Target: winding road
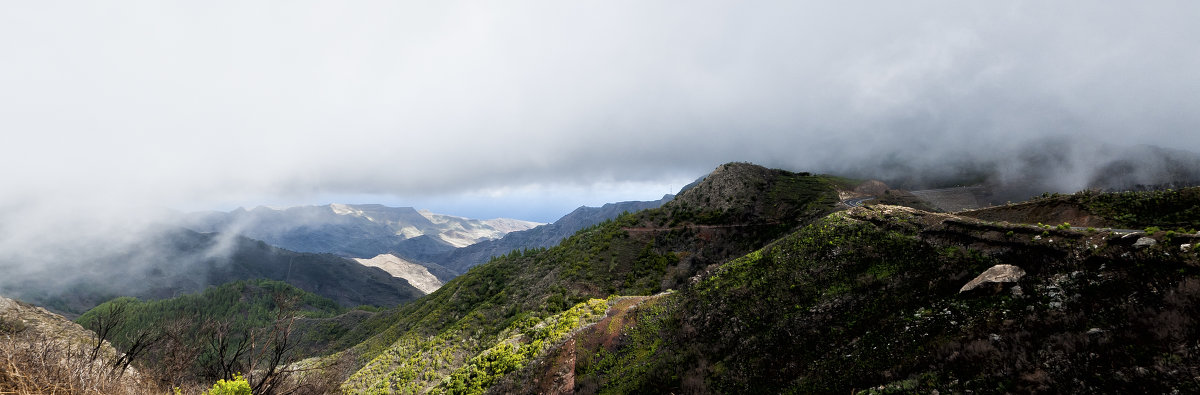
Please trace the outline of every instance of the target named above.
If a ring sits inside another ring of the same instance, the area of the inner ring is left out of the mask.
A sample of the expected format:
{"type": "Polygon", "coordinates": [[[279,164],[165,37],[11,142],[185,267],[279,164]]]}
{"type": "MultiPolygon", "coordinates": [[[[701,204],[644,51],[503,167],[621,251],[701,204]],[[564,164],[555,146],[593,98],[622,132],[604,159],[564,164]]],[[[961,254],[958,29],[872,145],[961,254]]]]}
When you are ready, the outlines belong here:
{"type": "Polygon", "coordinates": [[[841,202],[845,204],[850,207],[861,207],[866,200],[873,200],[877,198],[874,196],[866,196],[864,197],[859,197],[848,199],[841,202]]]}

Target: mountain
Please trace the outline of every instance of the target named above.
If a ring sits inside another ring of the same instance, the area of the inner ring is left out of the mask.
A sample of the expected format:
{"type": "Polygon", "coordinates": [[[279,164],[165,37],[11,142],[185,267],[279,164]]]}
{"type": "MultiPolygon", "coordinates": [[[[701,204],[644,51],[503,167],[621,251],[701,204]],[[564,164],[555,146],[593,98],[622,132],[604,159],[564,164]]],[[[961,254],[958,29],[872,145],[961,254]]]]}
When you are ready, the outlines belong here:
{"type": "Polygon", "coordinates": [[[580,231],[553,248],[515,251],[467,271],[424,298],[368,320],[371,330],[346,335],[366,339],[340,356],[357,361],[361,368],[347,380],[344,389],[353,392],[411,392],[454,390],[458,383],[483,389],[507,372],[480,368],[473,360],[507,362],[506,356],[485,353],[515,333],[536,336],[530,347],[550,346],[561,333],[558,329],[579,321],[587,309],[567,311],[578,303],[611,295],[649,295],[690,285],[695,277],[728,260],[747,253],[828,212],[837,204],[836,179],[764,168],[747,164],[735,163],[722,166],[697,185],[659,208],[631,213],[580,231]]]}
{"type": "Polygon", "coordinates": [[[184,215],[182,226],[201,232],[233,233],[264,241],[270,244],[298,252],[330,253],[341,256],[367,258],[386,253],[395,253],[407,257],[423,257],[442,253],[485,240],[497,239],[512,231],[529,229],[541,224],[532,222],[510,219],[477,220],[416,210],[410,207],[391,207],[374,204],[361,205],[331,204],[330,205],[294,207],[279,210],[263,207],[250,210],[240,209],[229,212],[206,212],[184,215]]]}
{"type": "Polygon", "coordinates": [[[581,229],[615,218],[625,212],[635,212],[659,207],[675,197],[666,194],[662,199],[655,201],[630,201],[606,204],[600,207],[581,206],[551,224],[541,225],[531,229],[512,231],[500,239],[483,241],[439,255],[429,256],[425,258],[457,273],[461,273],[494,257],[506,254],[514,250],[552,247],[581,229]]]}
{"type": "Polygon", "coordinates": [[[138,238],[139,243],[101,254],[88,254],[84,251],[77,254],[87,258],[78,262],[61,262],[62,266],[77,268],[70,272],[34,272],[15,278],[0,278],[0,291],[69,315],[77,315],[107,300],[120,296],[129,296],[145,299],[164,299],[183,294],[199,292],[207,287],[244,279],[269,279],[285,281],[302,289],[331,299],[343,306],[371,305],[392,306],[416,299],[425,294],[404,280],[392,276],[381,269],[364,266],[356,262],[329,254],[298,253],[268,245],[264,242],[237,236],[212,233],[201,233],[179,228],[160,228],[138,238]]]}

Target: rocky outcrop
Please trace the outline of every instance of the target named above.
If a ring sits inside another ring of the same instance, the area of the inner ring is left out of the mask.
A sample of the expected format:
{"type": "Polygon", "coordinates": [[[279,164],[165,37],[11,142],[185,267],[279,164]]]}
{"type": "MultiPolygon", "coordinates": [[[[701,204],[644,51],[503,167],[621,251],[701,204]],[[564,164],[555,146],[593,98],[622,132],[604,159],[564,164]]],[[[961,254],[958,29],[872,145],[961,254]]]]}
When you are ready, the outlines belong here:
{"type": "Polygon", "coordinates": [[[959,292],[961,293],[971,291],[986,284],[1014,283],[1019,280],[1026,274],[1024,270],[1017,266],[1005,264],[1000,264],[992,267],[985,271],[962,287],[959,292]]]}
{"type": "Polygon", "coordinates": [[[1158,242],[1154,239],[1149,237],[1141,237],[1132,245],[1136,248],[1141,248],[1150,247],[1156,244],[1158,242]]]}

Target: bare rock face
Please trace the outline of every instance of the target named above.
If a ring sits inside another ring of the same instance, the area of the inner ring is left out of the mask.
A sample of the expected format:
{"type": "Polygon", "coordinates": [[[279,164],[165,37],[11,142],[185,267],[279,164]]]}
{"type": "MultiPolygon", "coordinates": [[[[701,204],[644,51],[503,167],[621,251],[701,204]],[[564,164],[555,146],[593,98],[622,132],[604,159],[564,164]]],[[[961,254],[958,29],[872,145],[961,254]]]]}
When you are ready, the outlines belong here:
{"type": "Polygon", "coordinates": [[[405,279],[412,285],[426,294],[431,293],[442,286],[442,282],[429,272],[427,268],[414,263],[409,262],[392,254],[382,254],[370,259],[354,258],[355,261],[366,266],[378,267],[389,273],[394,277],[405,279]]]}
{"type": "Polygon", "coordinates": [[[990,268],[969,282],[960,289],[960,293],[970,291],[987,284],[1015,283],[1026,274],[1024,270],[1017,266],[1005,264],[1000,264],[990,268]]]}

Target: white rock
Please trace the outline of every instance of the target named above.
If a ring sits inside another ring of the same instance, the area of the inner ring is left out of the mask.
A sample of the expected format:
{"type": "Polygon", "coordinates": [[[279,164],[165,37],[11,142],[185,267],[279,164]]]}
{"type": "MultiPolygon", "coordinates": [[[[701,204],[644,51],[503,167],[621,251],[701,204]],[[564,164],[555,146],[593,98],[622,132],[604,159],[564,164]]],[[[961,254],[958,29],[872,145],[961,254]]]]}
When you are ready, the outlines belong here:
{"type": "Polygon", "coordinates": [[[1012,265],[1002,264],[991,267],[969,282],[960,289],[960,293],[972,290],[985,283],[1005,283],[1016,282],[1026,274],[1024,270],[1019,267],[1012,265]]]}
{"type": "Polygon", "coordinates": [[[1141,237],[1132,245],[1136,248],[1143,248],[1153,246],[1158,242],[1154,239],[1149,237],[1141,237]]]}

